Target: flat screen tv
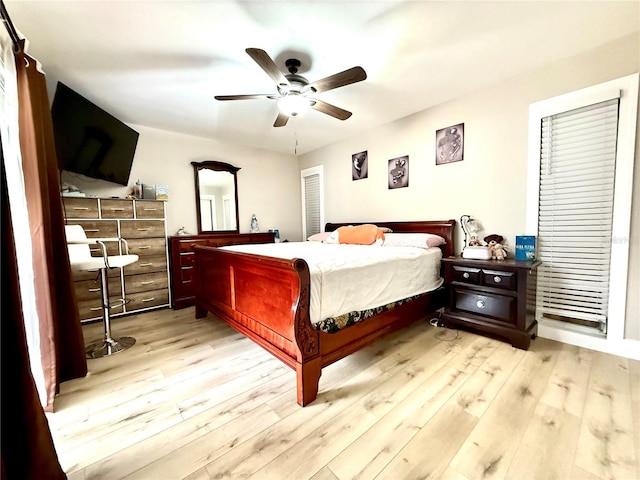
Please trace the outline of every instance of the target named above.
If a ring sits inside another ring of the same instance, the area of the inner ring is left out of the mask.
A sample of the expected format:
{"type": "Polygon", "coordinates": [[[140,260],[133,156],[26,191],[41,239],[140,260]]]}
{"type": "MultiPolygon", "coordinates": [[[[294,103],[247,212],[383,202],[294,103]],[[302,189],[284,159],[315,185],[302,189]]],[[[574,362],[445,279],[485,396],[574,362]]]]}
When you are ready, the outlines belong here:
{"type": "Polygon", "coordinates": [[[55,145],[59,169],[84,175],[88,177],[104,180],[127,186],[139,134],[134,130],[113,116],[62,83],[58,82],[51,110],[55,145]]]}

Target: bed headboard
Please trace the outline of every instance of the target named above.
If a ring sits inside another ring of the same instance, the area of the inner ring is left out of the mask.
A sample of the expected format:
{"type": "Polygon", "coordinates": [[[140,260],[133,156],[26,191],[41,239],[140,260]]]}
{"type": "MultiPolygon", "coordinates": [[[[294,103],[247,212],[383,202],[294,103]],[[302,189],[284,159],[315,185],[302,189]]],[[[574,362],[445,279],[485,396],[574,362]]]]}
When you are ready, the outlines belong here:
{"type": "Polygon", "coordinates": [[[438,235],[446,239],[446,243],[440,247],[443,252],[443,257],[455,256],[455,246],[454,239],[456,220],[447,220],[445,221],[423,221],[393,222],[360,222],[338,223],[326,223],[325,228],[327,232],[333,231],[342,226],[368,224],[374,224],[380,227],[389,227],[393,232],[402,233],[430,233],[438,235]]]}

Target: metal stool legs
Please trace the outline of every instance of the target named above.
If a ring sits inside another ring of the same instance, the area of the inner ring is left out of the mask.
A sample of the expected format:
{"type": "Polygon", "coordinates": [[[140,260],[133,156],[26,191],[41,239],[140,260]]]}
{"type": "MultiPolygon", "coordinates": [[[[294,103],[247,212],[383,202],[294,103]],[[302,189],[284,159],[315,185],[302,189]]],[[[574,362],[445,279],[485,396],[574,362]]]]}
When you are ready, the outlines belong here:
{"type": "Polygon", "coordinates": [[[85,348],[87,358],[100,358],[118,353],[127,349],[135,344],[136,339],[132,337],[122,337],[114,339],[111,335],[110,316],[110,312],[107,268],[100,268],[100,275],[104,329],[104,340],[100,343],[95,343],[90,345],[85,348]]]}

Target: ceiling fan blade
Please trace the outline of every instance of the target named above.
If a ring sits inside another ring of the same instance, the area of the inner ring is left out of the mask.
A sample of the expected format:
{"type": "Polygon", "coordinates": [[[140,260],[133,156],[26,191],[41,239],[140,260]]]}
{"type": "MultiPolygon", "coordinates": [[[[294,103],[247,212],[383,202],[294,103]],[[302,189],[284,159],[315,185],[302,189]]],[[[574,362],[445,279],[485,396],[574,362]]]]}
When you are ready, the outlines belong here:
{"type": "Polygon", "coordinates": [[[280,71],[275,63],[265,51],[257,48],[247,48],[246,51],[249,56],[279,85],[281,84],[288,85],[289,83],[284,74],[280,71]]]}
{"type": "Polygon", "coordinates": [[[289,117],[283,113],[279,112],[273,126],[276,127],[281,127],[286,125],[288,121],[289,117]]]}
{"type": "Polygon", "coordinates": [[[267,94],[251,94],[247,95],[220,95],[213,97],[217,100],[225,101],[228,100],[236,100],[259,99],[272,99],[277,98],[276,96],[267,94]]]}
{"type": "Polygon", "coordinates": [[[357,66],[352,68],[317,81],[309,85],[317,92],[322,92],[359,82],[365,80],[367,77],[366,73],[362,67],[357,66]]]}
{"type": "Polygon", "coordinates": [[[315,103],[311,105],[312,108],[326,114],[336,118],[340,120],[345,120],[349,118],[353,113],[333,105],[314,99],[315,103]]]}

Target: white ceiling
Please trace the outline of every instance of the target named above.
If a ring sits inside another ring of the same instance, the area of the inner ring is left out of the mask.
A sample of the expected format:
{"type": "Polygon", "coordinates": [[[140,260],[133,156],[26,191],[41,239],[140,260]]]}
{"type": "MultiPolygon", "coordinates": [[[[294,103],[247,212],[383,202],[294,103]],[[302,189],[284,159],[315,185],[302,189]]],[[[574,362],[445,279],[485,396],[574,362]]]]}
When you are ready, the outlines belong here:
{"type": "Polygon", "coordinates": [[[44,65],[51,97],[58,79],[125,122],[289,153],[305,153],[565,57],[571,56],[640,30],[640,1],[495,1],[247,1],[22,1],[4,0],[11,19],[29,41],[28,52],[44,65]],[[245,52],[246,47],[262,48],[284,69],[284,60],[294,56],[304,62],[299,72],[312,82],[359,64],[367,71],[368,80],[316,95],[322,100],[353,112],[353,116],[344,122],[313,110],[278,129],[272,126],[278,111],[274,100],[215,101],[214,95],[276,93],[274,82],[245,52]]]}

